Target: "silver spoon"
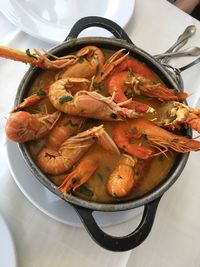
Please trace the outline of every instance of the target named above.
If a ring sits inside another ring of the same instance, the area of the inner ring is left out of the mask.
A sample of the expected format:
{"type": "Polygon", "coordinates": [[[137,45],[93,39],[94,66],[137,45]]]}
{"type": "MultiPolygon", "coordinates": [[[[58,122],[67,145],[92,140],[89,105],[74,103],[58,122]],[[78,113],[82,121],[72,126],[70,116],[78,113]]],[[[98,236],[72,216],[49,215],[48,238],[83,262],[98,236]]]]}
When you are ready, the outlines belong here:
{"type": "Polygon", "coordinates": [[[195,47],[189,47],[183,50],[175,52],[159,54],[154,56],[156,59],[160,59],[164,57],[173,57],[188,56],[199,56],[200,54],[200,47],[193,46],[195,47]]]}
{"type": "MultiPolygon", "coordinates": [[[[178,38],[177,41],[164,53],[169,53],[175,51],[173,52],[177,51],[185,45],[188,41],[188,39],[194,35],[196,31],[196,29],[195,25],[189,25],[184,31],[178,38]]],[[[166,63],[171,59],[167,57],[166,57],[161,60],[161,63],[166,63]]]]}
{"type": "Polygon", "coordinates": [[[196,29],[195,25],[191,25],[187,27],[184,31],[178,38],[176,42],[164,53],[167,53],[172,52],[178,45],[180,49],[183,45],[185,45],[189,38],[195,34],[196,30],[196,29]]]}
{"type": "Polygon", "coordinates": [[[163,64],[163,65],[171,74],[177,83],[180,87],[181,89],[182,87],[182,82],[181,73],[187,69],[199,63],[200,61],[200,57],[199,57],[190,63],[182,67],[178,68],[176,68],[166,64],[163,64]]]}

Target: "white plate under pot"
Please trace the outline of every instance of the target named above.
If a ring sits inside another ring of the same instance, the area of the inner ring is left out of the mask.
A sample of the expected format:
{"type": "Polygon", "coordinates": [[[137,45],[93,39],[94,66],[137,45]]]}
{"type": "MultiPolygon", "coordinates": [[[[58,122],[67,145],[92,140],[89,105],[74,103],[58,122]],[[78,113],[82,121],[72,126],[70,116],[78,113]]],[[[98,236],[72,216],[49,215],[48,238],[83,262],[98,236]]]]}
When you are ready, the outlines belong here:
{"type": "MultiPolygon", "coordinates": [[[[44,0],[40,1],[30,0],[0,0],[0,11],[16,26],[25,32],[35,37],[48,42],[55,43],[60,43],[66,38],[70,30],[76,21],[83,17],[90,16],[99,16],[113,20],[123,28],[127,25],[133,13],[135,6],[135,0],[62,0],[44,0]]],[[[80,36],[97,36],[110,37],[111,33],[103,29],[97,28],[88,28],[81,33],[80,36]]]]}
{"type": "MultiPolygon", "coordinates": [[[[14,179],[16,183],[20,189],[30,202],[47,215],[56,220],[63,223],[74,226],[83,226],[78,216],[73,208],[65,201],[61,199],[50,191],[37,180],[29,169],[25,163],[23,158],[16,143],[10,141],[6,142],[7,153],[9,168],[14,179]]],[[[126,211],[110,212],[105,212],[95,211],[94,216],[98,223],[101,227],[116,225],[127,221],[137,216],[141,213],[143,208],[137,208],[130,210],[126,211]]]]}

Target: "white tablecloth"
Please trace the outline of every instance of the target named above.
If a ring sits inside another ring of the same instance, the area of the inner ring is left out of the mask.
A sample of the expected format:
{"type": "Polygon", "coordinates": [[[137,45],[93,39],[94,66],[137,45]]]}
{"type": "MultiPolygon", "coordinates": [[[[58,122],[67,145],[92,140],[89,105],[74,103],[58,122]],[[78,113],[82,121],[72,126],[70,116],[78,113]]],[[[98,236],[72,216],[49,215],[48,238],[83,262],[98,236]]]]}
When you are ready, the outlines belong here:
{"type": "MultiPolygon", "coordinates": [[[[198,161],[200,156],[193,152],[185,169],[178,181],[165,193],[160,203],[153,228],[148,238],[137,248],[131,252],[115,253],[104,250],[95,244],[84,229],[62,224],[50,218],[39,210],[26,199],[14,182],[8,168],[6,160],[4,130],[5,121],[15,96],[16,88],[28,67],[20,63],[4,60],[0,60],[0,86],[1,90],[0,109],[0,167],[0,211],[4,216],[9,225],[15,242],[19,266],[23,267],[68,266],[72,267],[87,266],[108,266],[123,267],[127,266],[142,267],[155,267],[186,266],[197,267],[200,261],[199,245],[200,237],[200,214],[199,210],[200,198],[199,190],[200,186],[198,161]]],[[[134,14],[126,28],[128,34],[135,44],[150,53],[155,54],[165,51],[176,39],[179,34],[189,25],[195,24],[198,32],[188,41],[188,46],[200,44],[200,23],[164,0],[137,0],[134,14]]],[[[0,14],[0,28],[1,46],[9,42],[9,46],[22,49],[44,47],[48,49],[52,45],[36,39],[19,30],[0,14]]],[[[189,101],[190,105],[196,106],[200,93],[200,64],[182,73],[186,90],[191,94],[189,101]]],[[[140,222],[140,215],[136,219],[104,229],[110,233],[118,235],[128,233],[140,222]]],[[[172,61],[173,65],[178,67],[190,62],[193,58],[181,58],[172,61]]]]}

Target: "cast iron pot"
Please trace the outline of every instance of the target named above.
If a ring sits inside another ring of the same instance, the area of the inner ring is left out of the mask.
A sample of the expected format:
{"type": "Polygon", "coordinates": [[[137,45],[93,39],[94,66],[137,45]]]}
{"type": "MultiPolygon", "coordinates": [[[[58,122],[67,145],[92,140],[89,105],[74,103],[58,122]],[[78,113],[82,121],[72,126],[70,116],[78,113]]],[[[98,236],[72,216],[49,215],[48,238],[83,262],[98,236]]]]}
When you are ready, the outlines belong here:
{"type": "MultiPolygon", "coordinates": [[[[76,211],[80,217],[85,227],[94,240],[101,246],[112,251],[126,251],[134,248],[142,243],[146,238],[150,232],[153,224],[158,204],[165,191],[174,183],[181,173],[188,159],[188,154],[179,154],[173,166],[169,172],[165,180],[150,192],[137,199],[131,200],[118,204],[104,204],[91,202],[83,200],[75,196],[68,194],[65,198],[63,195],[57,188],[40,170],[36,165],[31,157],[26,145],[27,144],[19,144],[19,148],[26,163],[36,178],[46,187],[55,194],[69,203],[76,211]],[[102,230],[97,224],[93,216],[93,210],[108,212],[127,210],[136,208],[141,206],[144,206],[143,216],[139,225],[134,231],[127,235],[122,237],[111,236],[104,232],[102,230]]],[[[169,88],[176,88],[181,91],[180,87],[175,81],[167,70],[156,60],[150,55],[141,49],[135,46],[123,29],[121,29],[119,25],[107,19],[99,17],[86,17],[81,19],[74,25],[65,41],[61,44],[53,48],[50,53],[60,56],[71,53],[78,50],[87,45],[95,45],[101,48],[110,49],[116,51],[123,48],[130,52],[130,55],[147,64],[161,79],[169,88]],[[81,31],[89,27],[95,27],[93,26],[106,29],[112,33],[116,38],[112,39],[111,38],[93,37],[82,38],[76,39],[81,31]]],[[[17,93],[15,101],[16,106],[25,98],[35,79],[42,71],[41,69],[34,67],[30,67],[20,84],[17,93]]],[[[191,130],[184,130],[181,134],[191,136],[191,130]]]]}

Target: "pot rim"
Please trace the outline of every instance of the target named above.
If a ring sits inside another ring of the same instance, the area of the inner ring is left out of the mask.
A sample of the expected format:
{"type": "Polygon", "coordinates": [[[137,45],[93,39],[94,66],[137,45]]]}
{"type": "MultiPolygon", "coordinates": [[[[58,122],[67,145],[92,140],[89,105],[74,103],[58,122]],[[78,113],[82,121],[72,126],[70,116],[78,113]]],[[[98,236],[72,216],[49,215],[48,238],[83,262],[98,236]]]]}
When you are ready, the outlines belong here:
{"type": "MultiPolygon", "coordinates": [[[[44,186],[64,200],[73,204],[93,210],[104,211],[118,211],[132,209],[146,204],[161,196],[178,178],[182,171],[188,159],[189,153],[177,155],[177,158],[173,166],[164,180],[154,188],[146,194],[136,199],[129,200],[126,202],[111,204],[91,202],[69,194],[64,195],[58,190],[56,185],[51,182],[43,172],[37,167],[28,150],[26,144],[18,144],[21,153],[27,165],[35,176],[44,186]]],[[[135,57],[148,65],[165,83],[170,84],[176,89],[181,90],[179,86],[173,79],[169,72],[152,56],[140,48],[121,39],[114,39],[103,37],[82,37],[84,38],[70,39],[52,48],[48,53],[57,54],[67,49],[73,51],[77,51],[82,47],[88,45],[95,45],[99,47],[108,48],[115,47],[116,50],[124,48],[130,51],[130,54],[134,54],[135,57]]],[[[35,67],[30,67],[28,71],[27,71],[19,85],[15,100],[15,105],[19,104],[28,91],[29,86],[35,79],[34,77],[43,70],[35,67]]],[[[187,135],[191,137],[191,130],[187,130],[187,135]]]]}

